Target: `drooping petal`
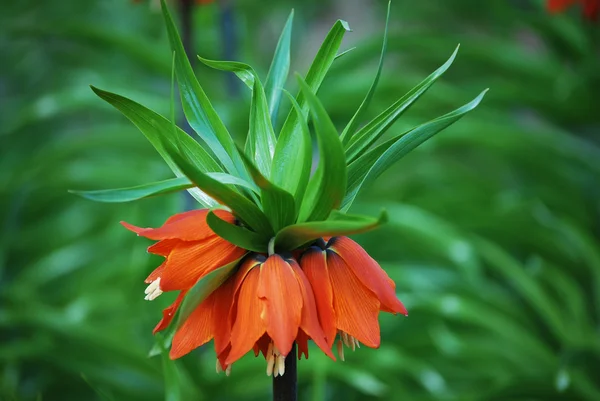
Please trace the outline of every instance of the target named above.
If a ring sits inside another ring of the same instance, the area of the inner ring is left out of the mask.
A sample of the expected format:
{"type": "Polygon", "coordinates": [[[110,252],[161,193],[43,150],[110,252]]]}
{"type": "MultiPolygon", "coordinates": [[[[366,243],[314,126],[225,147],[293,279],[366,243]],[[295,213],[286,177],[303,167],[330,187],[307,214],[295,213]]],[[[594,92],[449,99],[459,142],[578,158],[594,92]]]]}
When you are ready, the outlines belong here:
{"type": "Polygon", "coordinates": [[[227,280],[207,297],[192,313],[176,333],[173,339],[170,354],[171,359],[176,359],[203,345],[214,338],[215,342],[215,350],[217,355],[224,351],[229,343],[230,335],[230,328],[228,320],[222,316],[228,316],[231,304],[232,286],[233,280],[227,280]]]}
{"type": "Polygon", "coordinates": [[[166,262],[164,262],[156,268],[145,280],[144,282],[149,284],[151,283],[160,277],[164,270],[164,269],[166,262]]]}
{"type": "MultiPolygon", "coordinates": [[[[225,364],[230,365],[252,349],[254,345],[265,332],[266,328],[261,318],[263,311],[263,303],[259,298],[257,294],[258,290],[260,272],[258,268],[251,268],[245,275],[244,279],[241,283],[235,302],[236,311],[231,333],[231,349],[226,359],[225,364]]],[[[251,264],[255,261],[250,259],[244,265],[251,264]]],[[[243,272],[244,264],[238,273],[243,272]]]]}
{"type": "Polygon", "coordinates": [[[305,252],[300,260],[300,264],[313,291],[315,298],[319,321],[326,337],[329,349],[334,344],[337,331],[335,314],[333,306],[333,292],[327,268],[325,253],[319,247],[311,247],[305,252]]]}
{"type": "Polygon", "coordinates": [[[260,267],[260,277],[258,291],[258,295],[266,307],[265,312],[261,317],[272,340],[279,351],[284,356],[288,354],[296,337],[301,320],[302,300],[302,294],[296,277],[290,265],[279,255],[272,255],[260,267]]]}
{"type": "Polygon", "coordinates": [[[161,290],[168,291],[191,288],[200,278],[214,270],[231,262],[242,256],[246,251],[216,236],[206,241],[194,242],[180,242],[173,250],[167,259],[161,278],[161,290]]]}
{"type": "MultiPolygon", "coordinates": [[[[300,328],[302,332],[309,336],[322,351],[331,358],[335,360],[327,341],[325,334],[319,322],[317,309],[313,292],[311,285],[306,276],[297,263],[293,260],[288,263],[292,268],[295,274],[302,293],[302,306],[300,328]]],[[[306,356],[308,359],[308,351],[306,351],[306,356]]]]}
{"type": "Polygon", "coordinates": [[[389,283],[390,279],[376,261],[367,254],[362,247],[348,237],[333,237],[328,244],[328,248],[338,254],[344,260],[346,264],[364,285],[377,295],[382,306],[385,311],[393,313],[400,313],[407,315],[406,309],[396,296],[394,289],[389,283]]]}
{"type": "Polygon", "coordinates": [[[574,4],[579,0],[548,0],[547,5],[548,10],[552,12],[561,12],[573,4],[574,4]]]}
{"type": "MultiPolygon", "coordinates": [[[[178,239],[186,241],[198,241],[215,236],[215,235],[206,222],[206,217],[208,213],[208,209],[202,209],[183,213],[179,215],[177,219],[171,219],[162,226],[158,228],[151,228],[138,232],[138,235],[151,239],[157,240],[174,239],[178,239]]],[[[235,219],[232,214],[224,210],[215,210],[214,213],[220,218],[232,224],[235,219]]]]}
{"type": "Polygon", "coordinates": [[[600,14],[600,0],[584,0],[584,15],[589,19],[593,20],[597,20],[600,14]]]}
{"type": "Polygon", "coordinates": [[[147,252],[161,256],[167,257],[172,251],[181,241],[177,239],[170,239],[168,240],[163,240],[156,243],[147,248],[147,252]]]}
{"type": "Polygon", "coordinates": [[[296,341],[298,349],[298,359],[299,361],[304,353],[305,359],[308,359],[308,344],[309,336],[301,329],[300,329],[297,336],[296,341]]]}
{"type": "Polygon", "coordinates": [[[174,316],[177,310],[184,298],[187,291],[181,291],[175,301],[169,306],[163,310],[163,317],[153,330],[153,334],[163,330],[168,327],[174,316]]]}
{"type": "Polygon", "coordinates": [[[336,325],[338,329],[344,331],[369,347],[376,348],[380,346],[380,331],[378,319],[380,304],[376,295],[367,288],[363,284],[339,255],[331,250],[327,250],[327,265],[333,291],[333,303],[336,316],[336,325]]]}

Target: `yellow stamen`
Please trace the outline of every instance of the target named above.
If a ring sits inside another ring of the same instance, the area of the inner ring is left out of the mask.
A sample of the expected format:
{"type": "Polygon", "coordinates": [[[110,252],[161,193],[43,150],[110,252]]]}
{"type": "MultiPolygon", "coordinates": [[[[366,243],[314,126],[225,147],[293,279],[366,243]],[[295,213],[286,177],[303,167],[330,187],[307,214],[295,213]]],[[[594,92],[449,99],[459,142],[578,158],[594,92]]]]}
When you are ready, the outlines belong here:
{"type": "Polygon", "coordinates": [[[344,355],[343,344],[341,340],[338,340],[337,345],[337,351],[339,358],[343,361],[345,361],[344,355]]]}

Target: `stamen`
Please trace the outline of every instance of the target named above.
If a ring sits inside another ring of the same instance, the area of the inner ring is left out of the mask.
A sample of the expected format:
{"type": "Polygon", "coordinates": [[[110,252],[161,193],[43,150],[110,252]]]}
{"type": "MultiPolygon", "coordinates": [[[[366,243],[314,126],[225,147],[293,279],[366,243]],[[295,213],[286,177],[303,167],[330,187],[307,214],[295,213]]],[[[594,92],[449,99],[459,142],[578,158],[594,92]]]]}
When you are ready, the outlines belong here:
{"type": "Polygon", "coordinates": [[[224,371],[223,370],[220,362],[217,358],[216,363],[216,373],[219,374],[224,371]]]}
{"type": "Polygon", "coordinates": [[[355,351],[356,346],[355,342],[355,338],[349,335],[348,337],[349,337],[350,346],[352,349],[352,351],[355,351]]]}
{"type": "Polygon", "coordinates": [[[227,377],[229,377],[231,373],[231,371],[232,365],[228,365],[226,368],[225,373],[227,377]]]}
{"type": "Polygon", "coordinates": [[[350,347],[350,343],[348,334],[345,332],[341,331],[340,334],[341,337],[345,346],[348,347],[350,347]]]}
{"type": "Polygon", "coordinates": [[[277,365],[279,376],[283,376],[285,372],[285,356],[279,355],[277,358],[277,365]]]}
{"type": "Polygon", "coordinates": [[[358,340],[355,338],[354,337],[354,342],[358,348],[360,348],[360,344],[358,340]]]}
{"type": "Polygon", "coordinates": [[[145,291],[145,294],[147,294],[144,299],[147,300],[151,301],[155,299],[163,293],[163,292],[160,288],[160,282],[161,278],[160,277],[155,280],[149,284],[145,291]]]}
{"type": "Polygon", "coordinates": [[[267,363],[266,374],[270,377],[273,372],[273,371],[275,363],[275,358],[273,354],[273,343],[270,343],[268,348],[267,355],[267,363]]]}
{"type": "Polygon", "coordinates": [[[285,356],[281,355],[281,354],[273,342],[269,343],[266,357],[267,361],[267,365],[266,372],[268,376],[274,375],[272,377],[282,376],[285,372],[285,356]]]}
{"type": "Polygon", "coordinates": [[[339,358],[343,361],[345,361],[344,354],[343,345],[342,340],[338,340],[337,345],[337,351],[339,358]]]}

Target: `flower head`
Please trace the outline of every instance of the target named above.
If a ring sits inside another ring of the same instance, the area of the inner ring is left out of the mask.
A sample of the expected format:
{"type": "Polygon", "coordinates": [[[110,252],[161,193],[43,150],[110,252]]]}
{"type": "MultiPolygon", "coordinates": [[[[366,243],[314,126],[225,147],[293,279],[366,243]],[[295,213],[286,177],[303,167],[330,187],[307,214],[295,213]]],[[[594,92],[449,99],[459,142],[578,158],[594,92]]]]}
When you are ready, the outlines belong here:
{"type": "Polygon", "coordinates": [[[583,13],[586,18],[592,20],[597,20],[600,13],[600,0],[548,0],[547,7],[550,12],[556,13],[565,11],[569,7],[579,3],[583,8],[583,13]]]}

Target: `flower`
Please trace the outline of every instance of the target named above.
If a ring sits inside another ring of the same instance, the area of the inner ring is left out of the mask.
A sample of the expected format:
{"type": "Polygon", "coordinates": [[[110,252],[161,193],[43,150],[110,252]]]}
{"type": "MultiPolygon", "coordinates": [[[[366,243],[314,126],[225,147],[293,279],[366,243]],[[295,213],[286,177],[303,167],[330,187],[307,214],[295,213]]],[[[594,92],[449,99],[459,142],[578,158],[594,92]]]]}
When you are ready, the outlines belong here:
{"type": "MultiPolygon", "coordinates": [[[[163,318],[154,329],[155,333],[167,327],[188,290],[202,277],[220,267],[236,260],[243,256],[247,251],[232,244],[217,236],[210,228],[206,222],[208,209],[201,209],[177,214],[171,217],[159,228],[142,228],[134,226],[125,222],[120,223],[140,236],[159,241],[148,248],[148,252],[165,257],[165,261],[148,276],[145,282],[149,284],[146,290],[146,300],[153,300],[166,291],[180,291],[179,295],[173,304],[163,311],[163,318]]],[[[235,223],[235,218],[230,212],[223,210],[215,210],[214,213],[220,218],[230,223],[235,223]]]]}
{"type": "Polygon", "coordinates": [[[329,346],[333,345],[338,336],[337,348],[340,359],[344,360],[343,344],[353,349],[361,343],[376,349],[380,344],[380,334],[378,315],[380,311],[407,314],[406,308],[396,297],[394,283],[380,266],[357,243],[346,237],[332,237],[323,247],[312,246],[305,252],[300,260],[300,264],[315,295],[319,319],[323,328],[329,346]]]}
{"type": "Polygon", "coordinates": [[[256,254],[245,259],[238,271],[204,301],[200,304],[174,336],[170,357],[177,358],[184,355],[214,338],[218,361],[217,370],[228,370],[233,363],[253,349],[256,356],[261,352],[267,361],[267,375],[283,375],[285,358],[289,353],[295,340],[299,343],[299,357],[303,354],[308,357],[307,340],[312,339],[323,352],[334,359],[318,319],[314,295],[307,277],[294,259],[275,254],[268,257],[256,254]]]}
{"type": "Polygon", "coordinates": [[[600,14],[600,0],[548,0],[547,7],[549,11],[555,13],[562,12],[569,7],[575,4],[581,4],[583,7],[583,12],[585,17],[591,20],[596,20],[600,14]]]}

